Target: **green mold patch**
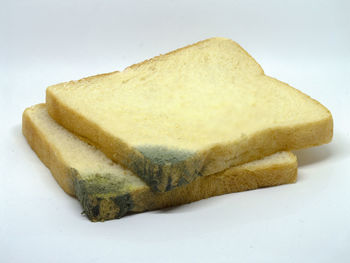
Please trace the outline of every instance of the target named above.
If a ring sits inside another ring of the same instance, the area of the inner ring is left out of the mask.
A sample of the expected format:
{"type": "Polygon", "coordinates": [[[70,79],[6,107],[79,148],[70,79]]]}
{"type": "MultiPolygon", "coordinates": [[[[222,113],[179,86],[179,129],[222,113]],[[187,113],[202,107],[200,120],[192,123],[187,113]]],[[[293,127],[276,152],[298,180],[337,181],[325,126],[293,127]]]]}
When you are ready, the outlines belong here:
{"type": "Polygon", "coordinates": [[[174,149],[170,149],[166,147],[160,146],[149,146],[145,145],[147,146],[141,146],[136,148],[139,152],[143,154],[144,157],[154,164],[161,166],[168,164],[173,164],[180,163],[184,161],[193,156],[194,152],[183,150],[174,149]]]}
{"type": "Polygon", "coordinates": [[[200,176],[200,171],[203,163],[194,152],[184,150],[172,149],[160,146],[141,146],[137,147],[138,152],[134,153],[130,155],[126,164],[125,165],[146,182],[154,192],[165,192],[186,184],[192,181],[197,177],[200,176]]]}
{"type": "Polygon", "coordinates": [[[91,194],[102,194],[119,193],[124,193],[130,191],[131,186],[126,183],[126,181],[121,178],[113,176],[114,175],[108,174],[91,174],[93,175],[84,176],[84,178],[80,180],[80,183],[87,192],[91,194]]]}
{"type": "Polygon", "coordinates": [[[96,174],[81,176],[73,169],[75,175],[73,180],[75,189],[76,196],[81,203],[84,210],[83,213],[86,214],[89,219],[93,221],[103,221],[111,219],[120,218],[133,209],[134,205],[132,195],[134,188],[130,185],[122,178],[114,176],[110,174],[96,174]]]}

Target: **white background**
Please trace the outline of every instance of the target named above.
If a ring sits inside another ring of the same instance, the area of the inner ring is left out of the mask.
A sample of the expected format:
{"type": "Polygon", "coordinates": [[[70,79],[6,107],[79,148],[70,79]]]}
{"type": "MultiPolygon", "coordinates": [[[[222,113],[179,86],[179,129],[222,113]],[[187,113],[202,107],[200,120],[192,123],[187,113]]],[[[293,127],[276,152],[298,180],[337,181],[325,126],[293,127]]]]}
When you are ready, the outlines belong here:
{"type": "Polygon", "coordinates": [[[350,262],[350,187],[349,128],[350,38],[349,1],[141,1],[124,0],[120,1],[56,1],[2,0],[0,6],[0,90],[1,116],[0,143],[0,262],[240,262],[350,262]],[[21,133],[21,115],[25,107],[45,101],[45,88],[49,85],[94,74],[120,70],[129,65],[171,50],[213,36],[229,37],[240,43],[262,66],[266,73],[290,84],[318,100],[330,109],[334,118],[334,138],[331,144],[297,152],[299,160],[299,179],[296,184],[222,196],[175,208],[127,216],[122,219],[93,224],[80,214],[82,210],[78,201],[66,195],[58,186],[47,169],[30,149],[21,133]]]}

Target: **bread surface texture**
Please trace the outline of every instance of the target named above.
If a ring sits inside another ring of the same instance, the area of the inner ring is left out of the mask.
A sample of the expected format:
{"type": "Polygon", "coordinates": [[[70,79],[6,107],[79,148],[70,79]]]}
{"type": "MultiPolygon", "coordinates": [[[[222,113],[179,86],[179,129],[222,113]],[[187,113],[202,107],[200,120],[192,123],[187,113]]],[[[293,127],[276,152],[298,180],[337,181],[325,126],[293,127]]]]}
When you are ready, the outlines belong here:
{"type": "Polygon", "coordinates": [[[93,146],[86,143],[58,124],[48,115],[45,104],[39,104],[25,110],[23,114],[23,133],[29,144],[41,160],[50,170],[56,180],[66,193],[77,197],[81,203],[85,213],[91,221],[102,221],[121,217],[130,212],[139,212],[183,204],[218,195],[295,182],[297,177],[297,159],[291,152],[280,152],[256,161],[233,167],[212,175],[197,178],[191,183],[164,193],[156,193],[151,191],[150,187],[137,176],[130,171],[113,162],[93,146]]]}
{"type": "Polygon", "coordinates": [[[308,96],[284,83],[265,75],[261,67],[246,51],[233,41],[225,38],[212,38],[132,66],[121,72],[115,72],[63,83],[48,87],[46,99],[49,114],[64,127],[89,140],[110,158],[136,173],[155,191],[167,191],[190,182],[199,176],[204,176],[222,171],[230,167],[261,158],[279,151],[304,148],[329,142],[332,137],[333,122],[330,112],[322,105],[308,96]]]}

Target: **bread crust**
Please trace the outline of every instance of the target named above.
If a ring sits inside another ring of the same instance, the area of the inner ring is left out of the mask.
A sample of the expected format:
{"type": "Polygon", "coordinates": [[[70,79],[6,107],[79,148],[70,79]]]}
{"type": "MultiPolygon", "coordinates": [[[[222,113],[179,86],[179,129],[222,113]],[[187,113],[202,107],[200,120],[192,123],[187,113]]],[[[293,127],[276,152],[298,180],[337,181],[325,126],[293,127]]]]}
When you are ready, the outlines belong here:
{"type": "Polygon", "coordinates": [[[67,164],[62,157],[62,153],[47,137],[40,129],[40,127],[31,116],[30,113],[35,107],[41,108],[45,111],[45,105],[42,104],[26,109],[23,114],[23,118],[22,131],[32,149],[34,150],[40,159],[50,170],[56,180],[65,192],[73,196],[77,196],[81,202],[85,213],[91,221],[102,221],[121,217],[130,212],[139,212],[157,209],[184,204],[219,195],[265,187],[290,183],[294,183],[297,178],[297,160],[294,154],[288,153],[288,161],[277,163],[273,163],[266,165],[245,165],[234,167],[218,173],[203,177],[199,177],[191,183],[164,193],[155,193],[151,191],[149,187],[145,186],[127,193],[123,193],[122,197],[127,196],[132,204],[125,209],[120,209],[124,203],[120,195],[111,193],[107,195],[100,195],[93,192],[84,192],[82,197],[78,188],[82,186],[79,183],[80,177],[79,171],[67,164]]]}
{"type": "MultiPolygon", "coordinates": [[[[328,117],[316,122],[299,124],[293,127],[286,126],[273,129],[269,129],[263,130],[251,136],[246,140],[238,142],[233,142],[228,145],[216,145],[199,153],[204,160],[201,170],[201,175],[207,175],[219,172],[229,167],[238,165],[255,160],[259,159],[279,151],[288,151],[306,148],[323,144],[328,143],[332,140],[333,134],[333,122],[332,115],[329,113],[328,117]],[[230,149],[229,154],[226,149],[230,149]]],[[[47,108],[50,116],[67,129],[74,133],[90,139],[90,142],[107,155],[112,160],[125,166],[124,162],[128,155],[132,154],[136,154],[133,148],[121,140],[114,137],[84,117],[80,115],[55,97],[48,88],[47,93],[47,108]],[[118,148],[118,154],[113,150],[118,148]]]]}
{"type": "MultiPolygon", "coordinates": [[[[31,117],[29,113],[33,108],[31,107],[26,109],[23,113],[22,118],[22,132],[31,148],[36,153],[39,158],[50,170],[53,176],[57,182],[66,193],[72,196],[75,196],[75,193],[72,178],[70,174],[70,168],[66,166],[59,152],[56,148],[54,144],[52,144],[40,130],[31,117]]],[[[45,108],[45,104],[39,104],[34,107],[45,108]]]]}
{"type": "MultiPolygon", "coordinates": [[[[144,157],[142,153],[132,145],[109,133],[101,127],[86,118],[63,101],[56,97],[50,86],[46,92],[46,102],[48,106],[48,112],[57,122],[72,132],[88,139],[98,148],[102,150],[108,157],[127,168],[132,169],[136,166],[140,166],[142,171],[140,172],[136,169],[132,170],[151,186],[154,191],[166,191],[178,187],[182,174],[187,174],[185,182],[190,182],[200,175],[207,175],[219,172],[229,167],[256,160],[279,151],[286,151],[306,148],[330,142],[333,136],[333,121],[331,113],[320,103],[298,90],[296,91],[301,95],[324,109],[326,113],[325,117],[316,121],[306,122],[296,125],[286,125],[259,131],[246,137],[241,140],[231,141],[225,144],[217,144],[197,152],[194,154],[193,161],[196,165],[193,169],[184,173],[172,173],[172,171],[165,171],[163,177],[153,185],[154,174],[160,170],[166,170],[167,169],[156,165],[142,174],[146,167],[154,165],[144,157]],[[172,179],[173,185],[167,185],[169,177],[172,179]]],[[[125,69],[126,71],[130,69],[135,69],[145,64],[151,64],[159,59],[163,59],[174,54],[192,47],[213,40],[208,39],[196,43],[170,52],[164,55],[158,56],[133,65],[125,69]]],[[[289,89],[297,90],[287,84],[265,75],[263,70],[259,64],[242,48],[237,43],[232,41],[233,44],[240,48],[250,59],[254,61],[258,68],[258,75],[262,78],[266,78],[273,82],[280,84],[289,89]]],[[[78,81],[98,79],[102,77],[107,77],[113,73],[108,73],[101,75],[93,76],[78,81]]],[[[182,170],[187,165],[181,164],[178,170],[182,170]]]]}

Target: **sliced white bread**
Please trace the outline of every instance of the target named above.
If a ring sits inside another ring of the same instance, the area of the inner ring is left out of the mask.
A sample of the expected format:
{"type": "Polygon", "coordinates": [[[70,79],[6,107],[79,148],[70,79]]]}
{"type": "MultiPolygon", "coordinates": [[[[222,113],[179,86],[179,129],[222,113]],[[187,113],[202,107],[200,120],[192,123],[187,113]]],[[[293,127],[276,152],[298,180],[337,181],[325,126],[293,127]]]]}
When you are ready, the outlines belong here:
{"type": "Polygon", "coordinates": [[[115,72],[63,83],[48,87],[46,101],[49,113],[54,119],[69,130],[89,140],[110,158],[137,174],[155,191],[166,191],[193,181],[197,176],[213,174],[234,166],[265,157],[278,151],[298,149],[328,143],[332,137],[333,123],[331,113],[318,102],[287,84],[265,75],[261,67],[248,53],[232,40],[221,38],[212,38],[132,66],[121,72],[115,72]]]}
{"type": "Polygon", "coordinates": [[[222,172],[203,177],[199,177],[191,183],[164,193],[154,193],[140,178],[109,159],[101,152],[94,147],[86,143],[58,124],[48,115],[45,104],[39,104],[25,110],[23,114],[23,133],[29,144],[41,160],[50,170],[56,180],[65,192],[79,199],[88,218],[93,221],[102,221],[121,217],[129,212],[139,212],[183,204],[218,195],[295,182],[297,177],[297,161],[295,156],[289,152],[276,153],[261,160],[255,161],[239,166],[230,168],[222,172]]]}

